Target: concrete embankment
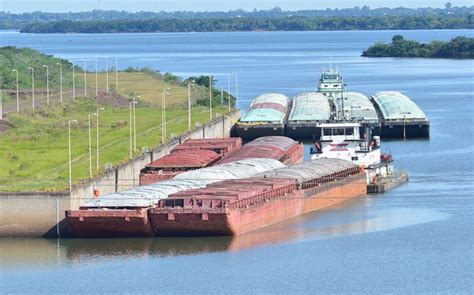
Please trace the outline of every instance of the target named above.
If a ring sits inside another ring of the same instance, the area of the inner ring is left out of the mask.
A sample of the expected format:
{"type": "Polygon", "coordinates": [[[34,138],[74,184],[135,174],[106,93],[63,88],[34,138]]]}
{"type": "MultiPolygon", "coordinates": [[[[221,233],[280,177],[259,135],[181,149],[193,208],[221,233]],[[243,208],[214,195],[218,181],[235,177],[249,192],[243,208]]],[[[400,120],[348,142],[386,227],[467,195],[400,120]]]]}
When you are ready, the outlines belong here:
{"type": "Polygon", "coordinates": [[[73,189],[73,191],[53,192],[32,192],[16,193],[0,192],[0,237],[49,237],[54,238],[59,236],[64,237],[70,234],[69,228],[64,218],[64,211],[78,209],[88,199],[92,196],[95,188],[99,188],[102,194],[122,191],[138,185],[140,170],[148,163],[165,155],[179,143],[189,139],[229,137],[233,126],[240,116],[239,110],[230,114],[220,117],[205,125],[181,136],[164,145],[160,145],[148,153],[125,164],[114,168],[101,176],[73,189]]]}

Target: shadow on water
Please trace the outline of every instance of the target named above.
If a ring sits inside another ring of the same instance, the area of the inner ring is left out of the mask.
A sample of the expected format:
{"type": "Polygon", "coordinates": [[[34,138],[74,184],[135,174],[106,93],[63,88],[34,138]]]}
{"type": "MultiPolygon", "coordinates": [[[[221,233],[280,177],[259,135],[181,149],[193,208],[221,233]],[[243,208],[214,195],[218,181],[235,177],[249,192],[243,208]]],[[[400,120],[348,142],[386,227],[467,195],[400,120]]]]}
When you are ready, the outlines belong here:
{"type": "Polygon", "coordinates": [[[367,210],[376,199],[370,197],[356,199],[315,212],[300,216],[296,218],[236,237],[155,238],[107,239],[65,239],[57,240],[35,239],[0,239],[0,261],[2,265],[21,266],[25,264],[42,266],[46,267],[62,263],[79,264],[103,260],[136,259],[151,257],[168,257],[228,251],[238,251],[277,244],[288,243],[310,240],[321,240],[372,232],[393,229],[447,218],[447,215],[433,210],[406,208],[388,208],[376,210],[367,210]]]}

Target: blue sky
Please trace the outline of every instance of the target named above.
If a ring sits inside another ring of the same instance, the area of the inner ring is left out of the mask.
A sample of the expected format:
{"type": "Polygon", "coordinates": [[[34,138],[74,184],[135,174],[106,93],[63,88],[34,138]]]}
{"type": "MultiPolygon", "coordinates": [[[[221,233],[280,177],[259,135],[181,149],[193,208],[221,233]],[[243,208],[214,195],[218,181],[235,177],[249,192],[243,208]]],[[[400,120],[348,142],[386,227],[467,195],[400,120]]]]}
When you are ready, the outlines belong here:
{"type": "MultiPolygon", "coordinates": [[[[409,7],[443,7],[447,0],[413,0],[409,1],[403,0],[333,0],[329,1],[315,0],[290,0],[284,1],[272,0],[235,0],[233,1],[217,0],[121,0],[0,0],[0,10],[5,11],[17,12],[38,11],[36,10],[55,12],[80,11],[88,11],[96,8],[99,1],[101,9],[110,10],[112,9],[117,10],[138,11],[142,10],[149,11],[163,10],[167,11],[182,10],[192,10],[196,11],[213,10],[225,10],[242,8],[246,10],[259,9],[267,9],[278,6],[286,10],[311,9],[339,8],[368,5],[373,8],[378,7],[396,7],[400,6],[409,7]]],[[[455,6],[468,6],[473,5],[471,0],[454,0],[450,2],[455,6]]]]}

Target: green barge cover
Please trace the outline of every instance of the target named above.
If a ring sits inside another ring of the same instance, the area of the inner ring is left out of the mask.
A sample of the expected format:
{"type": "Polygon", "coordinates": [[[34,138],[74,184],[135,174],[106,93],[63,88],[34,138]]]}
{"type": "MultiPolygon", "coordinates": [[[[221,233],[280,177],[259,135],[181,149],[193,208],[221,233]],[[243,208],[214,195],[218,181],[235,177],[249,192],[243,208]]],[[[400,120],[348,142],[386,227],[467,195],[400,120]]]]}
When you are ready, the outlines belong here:
{"type": "Polygon", "coordinates": [[[329,102],[327,97],[320,93],[314,92],[310,92],[306,93],[302,93],[294,97],[291,111],[287,122],[321,121],[326,121],[330,119],[331,114],[331,110],[329,102]]]}
{"type": "Polygon", "coordinates": [[[344,105],[344,117],[347,119],[354,119],[361,120],[367,122],[378,123],[379,119],[375,108],[369,98],[361,93],[357,92],[343,92],[342,95],[344,99],[344,103],[342,102],[340,93],[335,101],[335,105],[337,114],[342,114],[343,108],[343,103],[344,105]]]}
{"type": "Polygon", "coordinates": [[[382,91],[384,92],[379,92],[372,96],[373,101],[379,108],[385,121],[400,121],[405,120],[409,121],[422,120],[426,120],[426,116],[425,114],[416,103],[415,103],[407,96],[399,92],[393,91],[382,91]]]}

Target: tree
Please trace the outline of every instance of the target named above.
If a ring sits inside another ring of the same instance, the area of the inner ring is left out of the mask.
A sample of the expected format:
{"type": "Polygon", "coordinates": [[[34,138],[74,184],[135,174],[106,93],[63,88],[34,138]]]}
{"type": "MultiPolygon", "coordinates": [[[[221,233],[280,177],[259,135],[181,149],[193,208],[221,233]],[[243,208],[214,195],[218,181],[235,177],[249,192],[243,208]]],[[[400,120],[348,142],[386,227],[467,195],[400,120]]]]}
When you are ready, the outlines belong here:
{"type": "Polygon", "coordinates": [[[450,10],[452,7],[452,3],[448,2],[445,4],[445,8],[448,10],[450,10]]]}

